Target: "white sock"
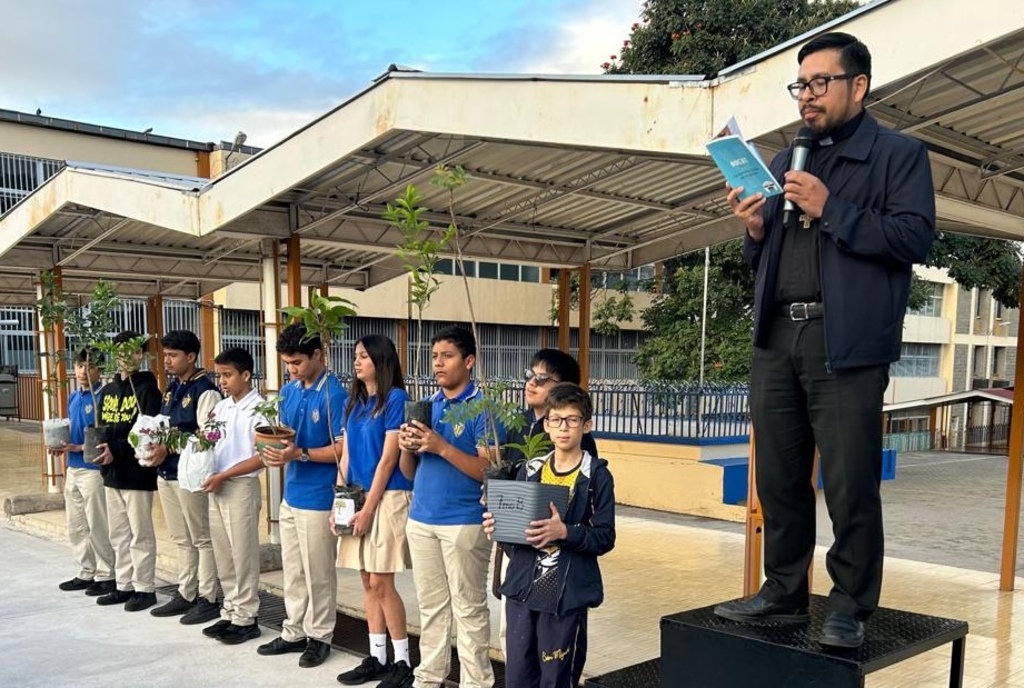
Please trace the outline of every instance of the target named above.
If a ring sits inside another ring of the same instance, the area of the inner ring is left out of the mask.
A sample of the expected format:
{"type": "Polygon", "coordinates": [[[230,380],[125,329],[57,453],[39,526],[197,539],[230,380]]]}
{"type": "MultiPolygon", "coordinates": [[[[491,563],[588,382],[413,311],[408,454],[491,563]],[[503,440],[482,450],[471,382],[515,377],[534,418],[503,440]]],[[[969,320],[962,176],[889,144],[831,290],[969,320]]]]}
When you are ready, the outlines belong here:
{"type": "Polygon", "coordinates": [[[404,661],[409,666],[411,666],[410,656],[409,655],[409,644],[408,637],[407,637],[400,640],[392,639],[392,644],[395,662],[404,661]]]}
{"type": "Polygon", "coordinates": [[[387,633],[379,634],[370,633],[369,638],[370,654],[378,660],[383,665],[387,664],[387,652],[386,648],[387,638],[387,633]]]}

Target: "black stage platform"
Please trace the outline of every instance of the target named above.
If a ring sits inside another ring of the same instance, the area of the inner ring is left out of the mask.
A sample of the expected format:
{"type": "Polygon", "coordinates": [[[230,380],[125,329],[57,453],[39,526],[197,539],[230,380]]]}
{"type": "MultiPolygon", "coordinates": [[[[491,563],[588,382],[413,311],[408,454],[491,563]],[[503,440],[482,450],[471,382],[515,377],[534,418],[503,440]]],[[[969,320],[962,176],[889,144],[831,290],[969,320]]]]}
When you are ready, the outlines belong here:
{"type": "Polygon", "coordinates": [[[588,680],[586,688],[727,688],[760,685],[765,686],[851,688],[863,686],[866,675],[947,643],[953,643],[949,685],[954,688],[962,685],[965,640],[968,630],[967,622],[881,608],[867,622],[865,643],[860,649],[845,651],[824,650],[816,641],[827,612],[827,598],[813,595],[810,607],[811,623],[792,626],[779,625],[755,626],[728,621],[713,615],[714,605],[667,616],[662,619],[662,657],[588,680]]]}

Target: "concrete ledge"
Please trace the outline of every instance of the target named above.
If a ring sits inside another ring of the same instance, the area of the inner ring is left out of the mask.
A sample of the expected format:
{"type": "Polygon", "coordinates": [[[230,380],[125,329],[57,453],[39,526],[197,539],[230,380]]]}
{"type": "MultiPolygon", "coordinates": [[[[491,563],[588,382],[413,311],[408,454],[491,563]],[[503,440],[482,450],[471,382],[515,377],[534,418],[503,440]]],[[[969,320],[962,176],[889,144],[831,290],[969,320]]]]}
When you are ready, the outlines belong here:
{"type": "Polygon", "coordinates": [[[281,546],[278,544],[265,543],[260,545],[259,551],[260,561],[260,574],[271,571],[282,570],[281,546]]]}
{"type": "Polygon", "coordinates": [[[3,512],[6,517],[49,511],[64,510],[64,499],[61,493],[35,493],[33,494],[13,495],[3,499],[3,512]]]}

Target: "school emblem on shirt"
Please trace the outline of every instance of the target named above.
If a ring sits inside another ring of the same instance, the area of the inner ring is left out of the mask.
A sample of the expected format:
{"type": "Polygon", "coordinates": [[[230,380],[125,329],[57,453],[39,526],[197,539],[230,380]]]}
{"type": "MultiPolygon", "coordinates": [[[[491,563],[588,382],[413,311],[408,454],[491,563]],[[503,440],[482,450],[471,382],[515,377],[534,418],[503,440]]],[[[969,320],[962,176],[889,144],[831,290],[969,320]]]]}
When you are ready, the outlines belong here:
{"type": "Polygon", "coordinates": [[[87,414],[92,413],[94,407],[90,404],[86,404],[84,408],[84,412],[87,414]]]}
{"type": "Polygon", "coordinates": [[[313,423],[318,423],[320,418],[320,414],[319,409],[314,409],[311,414],[311,419],[313,423]]]}
{"type": "Polygon", "coordinates": [[[456,423],[453,427],[453,432],[456,437],[460,437],[463,432],[464,432],[465,426],[463,423],[456,423]]]}
{"type": "Polygon", "coordinates": [[[187,408],[190,404],[192,402],[192,398],[191,395],[187,395],[183,398],[182,403],[182,408],[187,408]]]}

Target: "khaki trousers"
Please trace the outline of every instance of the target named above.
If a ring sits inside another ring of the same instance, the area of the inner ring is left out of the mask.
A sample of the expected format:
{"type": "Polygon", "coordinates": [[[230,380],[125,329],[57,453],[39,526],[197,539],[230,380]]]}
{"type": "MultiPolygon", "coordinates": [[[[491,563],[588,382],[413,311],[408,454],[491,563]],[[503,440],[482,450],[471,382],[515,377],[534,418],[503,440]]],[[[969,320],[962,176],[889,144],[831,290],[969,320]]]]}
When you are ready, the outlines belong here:
{"type": "Polygon", "coordinates": [[[260,484],[258,477],[236,477],[223,482],[218,491],[209,495],[209,520],[211,537],[216,564],[224,595],[221,617],[241,627],[254,624],[259,608],[260,554],[259,547],[259,516],[261,504],[260,484]]]}
{"type": "Polygon", "coordinates": [[[209,515],[209,501],[206,493],[193,493],[179,488],[177,481],[168,481],[158,477],[158,491],[170,538],[177,548],[178,580],[178,592],[186,600],[195,601],[197,594],[212,602],[216,601],[217,570],[210,536],[209,515]]]}
{"type": "Polygon", "coordinates": [[[407,536],[413,563],[413,574],[421,615],[420,663],[415,672],[415,688],[441,688],[450,670],[452,625],[456,630],[456,644],[462,668],[460,688],[493,688],[494,678],[489,658],[490,636],[490,620],[486,597],[488,593],[487,576],[491,545],[479,524],[456,526],[432,526],[410,519],[407,528],[407,536]]]}
{"type": "Polygon", "coordinates": [[[330,510],[309,510],[294,508],[282,500],[279,516],[286,615],[281,635],[286,641],[292,642],[306,638],[330,643],[336,622],[337,586],[335,566],[338,538],[331,532],[329,522],[330,510]]]}
{"type": "Polygon", "coordinates": [[[100,472],[93,469],[69,467],[65,472],[64,496],[69,538],[76,563],[79,568],[78,578],[85,580],[106,581],[114,579],[114,554],[109,537],[105,490],[100,472]]]}
{"type": "Polygon", "coordinates": [[[107,487],[105,491],[110,542],[115,554],[115,570],[117,590],[147,593],[154,592],[156,552],[156,541],[152,517],[153,492],[145,490],[124,490],[107,487]]]}

